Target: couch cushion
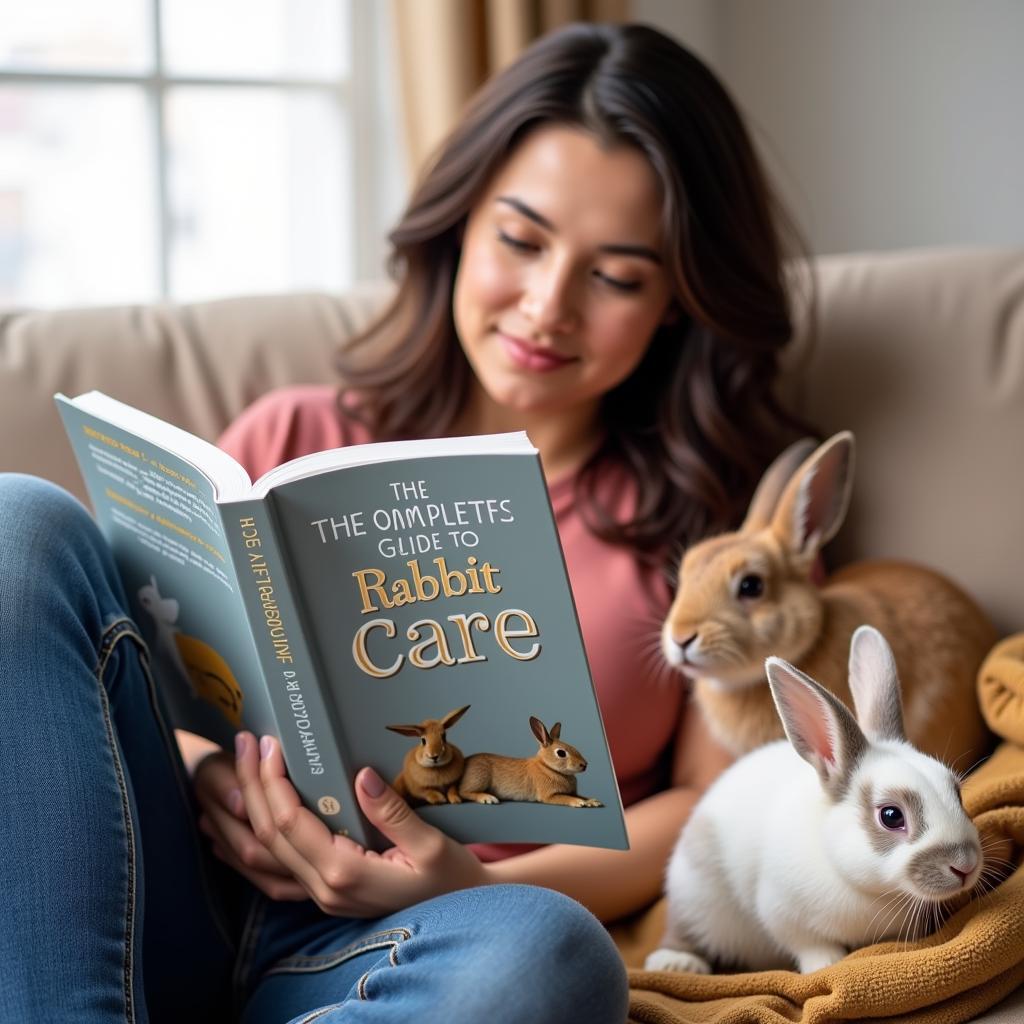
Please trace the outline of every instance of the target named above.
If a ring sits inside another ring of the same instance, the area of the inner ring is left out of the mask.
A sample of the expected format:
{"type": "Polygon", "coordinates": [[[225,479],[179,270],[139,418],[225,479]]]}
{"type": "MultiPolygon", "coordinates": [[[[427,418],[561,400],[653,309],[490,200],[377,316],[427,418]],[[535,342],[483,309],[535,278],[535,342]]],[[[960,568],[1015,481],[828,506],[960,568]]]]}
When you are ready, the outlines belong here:
{"type": "Polygon", "coordinates": [[[825,257],[816,261],[820,299],[813,322],[818,336],[804,335],[799,346],[798,403],[813,424],[827,434],[846,427],[855,430],[858,442],[854,496],[848,522],[827,552],[837,562],[856,557],[898,557],[919,560],[944,570],[981,601],[1004,632],[1024,625],[1024,251],[957,249],[825,257]]]}
{"type": "Polygon", "coordinates": [[[295,294],[240,298],[181,305],[133,306],[71,310],[16,312],[0,316],[0,470],[35,473],[58,482],[84,499],[84,489],[51,395],[59,390],[71,396],[95,388],[213,441],[236,414],[268,389],[281,384],[324,382],[334,379],[332,356],[337,344],[366,322],[384,301],[386,285],[359,286],[342,296],[295,294]]]}

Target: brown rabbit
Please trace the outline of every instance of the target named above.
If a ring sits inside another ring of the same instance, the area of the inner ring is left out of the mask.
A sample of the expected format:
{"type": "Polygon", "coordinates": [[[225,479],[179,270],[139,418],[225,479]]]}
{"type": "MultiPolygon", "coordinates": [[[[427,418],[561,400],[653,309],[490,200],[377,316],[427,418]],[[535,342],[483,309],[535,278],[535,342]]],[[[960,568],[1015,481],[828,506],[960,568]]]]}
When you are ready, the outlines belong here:
{"type": "Polygon", "coordinates": [[[907,737],[917,748],[967,770],[988,751],[988,739],[974,691],[979,664],[996,639],[996,630],[969,597],[941,575],[917,565],[892,561],[857,562],[837,572],[820,587],[813,580],[819,550],[840,528],[849,503],[854,449],[853,434],[843,431],[816,448],[811,441],[800,441],[782,453],[764,474],[741,529],[697,543],[683,555],[677,594],[662,629],[662,646],[667,660],[695,682],[694,693],[714,736],[737,755],[784,736],[765,677],[764,662],[769,655],[785,659],[825,685],[849,705],[846,658],[853,632],[864,623],[878,628],[893,649],[902,688],[907,737]]]}
{"type": "Polygon", "coordinates": [[[503,800],[536,802],[577,807],[603,807],[601,801],[576,795],[576,775],[586,769],[587,762],[575,747],[560,741],[561,723],[556,723],[549,732],[540,720],[531,716],[529,720],[531,728],[540,745],[534,758],[517,758],[488,753],[477,753],[467,757],[458,794],[464,799],[486,804],[495,804],[503,800]]]}
{"type": "Polygon", "coordinates": [[[395,779],[393,785],[396,792],[412,804],[462,803],[456,786],[462,774],[465,760],[460,749],[446,740],[446,730],[455,724],[471,706],[467,705],[451,712],[442,719],[427,719],[418,724],[387,725],[387,729],[408,736],[419,738],[420,742],[405,754],[402,770],[395,779]]]}

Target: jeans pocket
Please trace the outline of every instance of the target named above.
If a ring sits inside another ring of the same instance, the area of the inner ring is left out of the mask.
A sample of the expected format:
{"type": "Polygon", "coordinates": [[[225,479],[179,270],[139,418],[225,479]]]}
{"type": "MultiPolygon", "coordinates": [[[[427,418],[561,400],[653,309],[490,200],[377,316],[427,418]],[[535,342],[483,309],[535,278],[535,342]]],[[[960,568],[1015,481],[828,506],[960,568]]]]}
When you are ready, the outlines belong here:
{"type": "Polygon", "coordinates": [[[399,927],[371,933],[363,936],[358,940],[332,952],[314,956],[297,955],[284,958],[276,962],[264,973],[264,977],[280,974],[314,973],[328,970],[364,953],[380,950],[390,949],[389,959],[393,966],[397,964],[396,956],[399,945],[413,935],[410,929],[399,927]]]}

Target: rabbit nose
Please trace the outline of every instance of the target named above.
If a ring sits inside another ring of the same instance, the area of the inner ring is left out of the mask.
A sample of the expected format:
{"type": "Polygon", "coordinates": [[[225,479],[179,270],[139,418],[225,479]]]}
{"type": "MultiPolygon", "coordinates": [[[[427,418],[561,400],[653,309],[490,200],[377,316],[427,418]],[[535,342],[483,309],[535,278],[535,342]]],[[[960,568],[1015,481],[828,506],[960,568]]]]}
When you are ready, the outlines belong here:
{"type": "Polygon", "coordinates": [[[680,649],[685,653],[686,650],[691,643],[697,639],[698,634],[695,632],[683,639],[676,639],[675,641],[680,649]]]}
{"type": "Polygon", "coordinates": [[[974,870],[977,865],[972,863],[963,867],[959,867],[955,865],[950,865],[950,869],[957,877],[962,885],[965,884],[967,879],[974,870]]]}

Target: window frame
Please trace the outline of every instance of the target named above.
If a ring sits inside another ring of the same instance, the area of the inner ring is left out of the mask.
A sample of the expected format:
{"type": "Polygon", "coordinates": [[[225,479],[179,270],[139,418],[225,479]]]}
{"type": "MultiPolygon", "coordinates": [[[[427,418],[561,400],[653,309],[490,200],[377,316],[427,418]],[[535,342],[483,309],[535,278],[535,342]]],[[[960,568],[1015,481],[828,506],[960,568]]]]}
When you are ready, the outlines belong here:
{"type": "Polygon", "coordinates": [[[380,155],[380,142],[373,128],[379,121],[370,55],[381,47],[379,15],[370,10],[364,0],[338,0],[348,21],[348,74],[302,78],[288,76],[188,75],[169,72],[165,65],[162,22],[163,0],[146,0],[149,16],[150,71],[138,72],[21,69],[0,65],[0,85],[42,86],[57,85],[64,87],[107,85],[137,88],[144,98],[151,155],[155,171],[153,215],[156,244],[156,293],[152,300],[163,302],[183,301],[172,296],[171,268],[172,216],[169,182],[169,145],[166,128],[166,102],[169,92],[182,87],[262,89],[281,93],[301,91],[320,93],[332,102],[339,140],[352,159],[347,193],[343,175],[338,184],[343,209],[351,210],[351,264],[355,281],[381,276],[380,224],[376,223],[376,211],[381,202],[372,160],[380,155]]]}

